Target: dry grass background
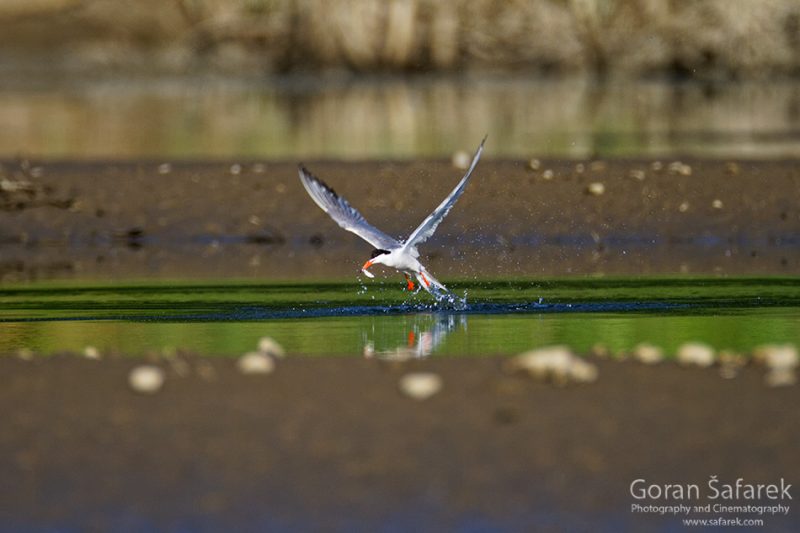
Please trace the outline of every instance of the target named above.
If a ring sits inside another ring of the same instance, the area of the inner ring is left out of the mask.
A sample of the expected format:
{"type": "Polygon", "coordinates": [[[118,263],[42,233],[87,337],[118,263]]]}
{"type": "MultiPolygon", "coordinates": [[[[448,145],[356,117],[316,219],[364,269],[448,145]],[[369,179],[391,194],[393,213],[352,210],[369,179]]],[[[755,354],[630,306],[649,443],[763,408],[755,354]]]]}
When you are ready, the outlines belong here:
{"type": "Polygon", "coordinates": [[[197,68],[275,72],[295,70],[338,69],[357,71],[523,70],[538,72],[564,72],[593,71],[603,74],[682,73],[690,76],[743,77],[800,73],[800,2],[793,0],[286,0],[0,0],[0,62],[6,66],[89,67],[135,67],[178,71],[197,68]]]}

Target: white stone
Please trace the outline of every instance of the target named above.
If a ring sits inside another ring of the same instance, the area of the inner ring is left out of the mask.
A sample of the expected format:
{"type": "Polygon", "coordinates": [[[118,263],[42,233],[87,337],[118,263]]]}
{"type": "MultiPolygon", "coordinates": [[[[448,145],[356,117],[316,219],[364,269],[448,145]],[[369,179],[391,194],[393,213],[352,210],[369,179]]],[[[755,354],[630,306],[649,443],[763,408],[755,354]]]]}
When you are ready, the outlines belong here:
{"type": "Polygon", "coordinates": [[[92,346],[86,346],[83,351],[83,356],[87,359],[97,360],[101,359],[101,353],[96,347],[92,346]]]}
{"type": "Polygon", "coordinates": [[[674,174],[679,174],[685,176],[690,176],[692,173],[692,167],[679,161],[676,161],[669,164],[669,171],[674,174]]]}
{"type": "Polygon", "coordinates": [[[258,351],[263,354],[278,358],[284,358],[286,354],[284,348],[276,341],[272,337],[265,336],[260,339],[258,345],[258,351]]]}
{"type": "Polygon", "coordinates": [[[534,158],[530,159],[528,163],[528,167],[532,170],[537,170],[541,167],[541,163],[538,159],[534,158]]]}
{"type": "Polygon", "coordinates": [[[442,388],[443,382],[440,376],[431,372],[417,372],[404,375],[400,380],[399,385],[401,392],[407,396],[416,400],[425,400],[438,393],[442,388]]]}
{"type": "Polygon", "coordinates": [[[605,194],[605,185],[601,182],[594,182],[589,184],[586,190],[588,194],[595,196],[599,196],[605,194]]]}
{"type": "Polygon", "coordinates": [[[240,174],[242,170],[242,166],[239,164],[232,164],[229,169],[229,170],[232,175],[236,175],[240,174]]]}
{"type": "Polygon", "coordinates": [[[678,362],[683,365],[694,365],[702,367],[707,367],[712,365],[715,360],[715,352],[711,347],[703,343],[695,342],[688,342],[681,345],[678,349],[676,355],[678,362]]]}
{"type": "Polygon", "coordinates": [[[510,360],[509,367],[513,370],[521,370],[526,372],[536,379],[548,379],[557,384],[564,385],[570,382],[581,383],[595,382],[599,374],[596,365],[577,356],[567,346],[555,345],[529,351],[516,356],[510,360]]]}
{"type": "Polygon", "coordinates": [[[158,166],[158,173],[161,174],[168,174],[172,171],[172,167],[170,163],[163,163],[158,166]]]}
{"type": "Polygon", "coordinates": [[[754,356],[756,360],[771,369],[793,369],[798,366],[798,352],[796,347],[791,344],[770,344],[757,347],[754,351],[754,356]]]}
{"type": "Polygon", "coordinates": [[[554,171],[550,169],[545,169],[542,174],[542,178],[546,180],[550,180],[554,178],[554,171]]]}
{"type": "Polygon", "coordinates": [[[451,163],[455,168],[463,170],[467,169],[469,167],[471,160],[470,156],[467,152],[463,151],[458,151],[453,154],[451,159],[451,163]]]}
{"type": "Polygon", "coordinates": [[[639,169],[635,169],[630,171],[630,177],[639,181],[643,181],[646,177],[646,175],[644,171],[639,169]]]}
{"type": "Polygon", "coordinates": [[[157,366],[149,365],[142,365],[134,368],[129,374],[128,378],[129,386],[136,392],[144,394],[153,394],[159,391],[163,386],[165,380],[165,376],[163,370],[157,366]]]}
{"type": "Polygon", "coordinates": [[[510,362],[511,368],[515,370],[522,370],[526,371],[536,378],[543,378],[553,375],[568,375],[573,356],[572,352],[568,347],[560,345],[550,346],[528,351],[514,357],[510,362]]]}
{"type": "Polygon", "coordinates": [[[259,352],[248,352],[239,358],[237,362],[237,366],[240,372],[247,375],[262,374],[269,374],[273,372],[275,368],[274,360],[269,356],[259,352]]]}
{"type": "Polygon", "coordinates": [[[663,351],[660,347],[647,343],[640,343],[633,348],[633,357],[640,362],[646,364],[656,364],[662,361],[664,357],[663,351]]]}

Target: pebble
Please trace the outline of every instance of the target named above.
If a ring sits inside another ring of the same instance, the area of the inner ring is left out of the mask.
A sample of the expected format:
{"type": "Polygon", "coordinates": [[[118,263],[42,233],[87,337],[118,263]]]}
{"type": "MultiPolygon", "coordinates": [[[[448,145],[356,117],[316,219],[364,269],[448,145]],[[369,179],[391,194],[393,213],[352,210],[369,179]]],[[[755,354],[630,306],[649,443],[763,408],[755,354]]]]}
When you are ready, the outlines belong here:
{"type": "Polygon", "coordinates": [[[726,164],[726,168],[729,174],[734,175],[738,175],[740,171],[740,169],[739,165],[735,162],[729,162],[726,164]]]}
{"type": "Polygon", "coordinates": [[[163,163],[158,166],[158,173],[163,175],[164,174],[168,174],[172,171],[172,167],[170,163],[163,163]]]}
{"type": "Polygon", "coordinates": [[[694,342],[687,342],[678,347],[676,356],[679,363],[686,366],[693,365],[703,367],[709,367],[714,363],[715,355],[713,348],[704,343],[694,342]]]}
{"type": "Polygon", "coordinates": [[[438,393],[442,388],[443,382],[440,376],[431,372],[416,372],[404,375],[400,380],[399,385],[401,392],[407,396],[416,400],[424,400],[429,398],[438,393]]]}
{"type": "Polygon", "coordinates": [[[22,348],[18,350],[16,354],[18,358],[24,361],[31,361],[34,357],[34,352],[28,348],[22,348]]]}
{"type": "Polygon", "coordinates": [[[546,180],[550,180],[554,178],[554,174],[553,170],[549,169],[545,169],[542,174],[542,178],[546,180]]]}
{"type": "Polygon", "coordinates": [[[594,182],[589,184],[586,190],[587,193],[594,196],[599,196],[605,193],[605,185],[601,182],[594,182]]]}
{"type": "Polygon", "coordinates": [[[534,158],[528,161],[528,167],[532,170],[537,170],[541,167],[541,163],[538,159],[534,158]]]}
{"type": "Polygon", "coordinates": [[[794,370],[786,369],[770,369],[765,375],[764,379],[767,386],[772,387],[792,386],[797,383],[796,375],[794,370]]]}
{"type": "Polygon", "coordinates": [[[569,370],[569,376],[573,382],[580,383],[590,383],[596,381],[599,373],[595,365],[583,359],[575,357],[571,362],[569,370]]]}
{"type": "Polygon", "coordinates": [[[662,170],[663,166],[663,164],[659,161],[653,161],[651,165],[651,169],[655,171],[659,171],[662,170]]]}
{"type": "Polygon", "coordinates": [[[685,176],[690,176],[692,173],[692,167],[679,161],[675,161],[670,164],[668,168],[671,173],[675,174],[679,174],[685,176]]]}
{"type": "Polygon", "coordinates": [[[793,344],[769,344],[756,347],[754,351],[754,357],[756,361],[763,364],[768,368],[774,370],[792,370],[798,366],[798,350],[793,344]]]}
{"type": "Polygon", "coordinates": [[[101,359],[101,353],[96,347],[92,346],[86,346],[83,351],[84,358],[88,359],[97,360],[101,359]]]}
{"type": "Polygon", "coordinates": [[[580,174],[584,173],[585,169],[585,165],[582,163],[578,163],[577,165],[576,163],[575,169],[576,173],[580,174]]]}
{"type": "Polygon", "coordinates": [[[634,358],[641,363],[650,365],[660,363],[664,358],[663,350],[659,347],[648,343],[640,343],[634,347],[633,352],[634,358]]]}
{"type": "Polygon", "coordinates": [[[683,201],[678,207],[678,211],[682,213],[687,212],[690,206],[688,202],[687,201],[683,201]]]}
{"type": "Polygon", "coordinates": [[[573,355],[570,349],[566,346],[560,345],[556,345],[528,351],[518,355],[511,359],[508,364],[511,370],[522,370],[527,372],[536,378],[546,378],[550,373],[565,374],[568,372],[569,365],[573,355]]]}
{"type": "Polygon", "coordinates": [[[234,175],[238,175],[240,174],[242,170],[242,166],[239,164],[232,164],[229,168],[229,170],[230,174],[234,175]]]}
{"type": "Polygon", "coordinates": [[[240,372],[247,375],[264,374],[269,374],[273,372],[275,368],[275,363],[272,358],[260,352],[248,352],[239,358],[237,362],[237,366],[240,372]]]}
{"type": "Polygon", "coordinates": [[[646,175],[644,171],[639,169],[635,169],[630,171],[629,175],[630,177],[639,181],[643,181],[646,177],[646,175]]]}
{"type": "Polygon", "coordinates": [[[456,151],[452,156],[451,163],[455,168],[463,170],[468,168],[470,164],[471,159],[468,153],[464,151],[456,151]]]}
{"type": "Polygon", "coordinates": [[[143,394],[153,394],[159,391],[163,386],[165,379],[164,373],[162,369],[156,366],[150,365],[142,365],[134,368],[129,374],[128,378],[129,386],[136,392],[143,394]]]}
{"type": "Polygon", "coordinates": [[[263,354],[277,358],[284,358],[286,354],[284,348],[276,341],[272,337],[265,336],[260,339],[258,343],[258,351],[263,354]]]}
{"type": "Polygon", "coordinates": [[[260,174],[265,172],[266,171],[266,167],[267,166],[262,163],[256,163],[252,165],[252,171],[255,173],[260,174]]]}
{"type": "Polygon", "coordinates": [[[599,375],[595,365],[577,356],[566,346],[556,345],[532,350],[516,356],[509,361],[508,365],[511,370],[523,370],[536,379],[549,379],[560,385],[564,385],[570,382],[581,383],[587,383],[595,381],[599,375]]]}
{"type": "Polygon", "coordinates": [[[22,180],[13,180],[5,178],[1,178],[0,181],[0,190],[7,192],[16,192],[30,190],[33,188],[30,182],[22,180]]]}
{"type": "Polygon", "coordinates": [[[723,202],[719,199],[714,199],[712,202],[712,208],[717,209],[722,209],[723,207],[723,202]]]}

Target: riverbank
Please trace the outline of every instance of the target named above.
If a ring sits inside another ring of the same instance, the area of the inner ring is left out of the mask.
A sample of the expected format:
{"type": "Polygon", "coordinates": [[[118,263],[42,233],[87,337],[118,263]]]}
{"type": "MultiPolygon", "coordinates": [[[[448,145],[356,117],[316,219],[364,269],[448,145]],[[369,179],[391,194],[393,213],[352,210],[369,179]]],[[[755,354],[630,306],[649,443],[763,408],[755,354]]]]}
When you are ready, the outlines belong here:
{"type": "MultiPolygon", "coordinates": [[[[800,191],[800,171],[794,159],[769,161],[713,160],[536,160],[533,170],[529,161],[493,159],[489,154],[480,164],[468,189],[431,241],[420,250],[429,269],[442,279],[476,279],[503,276],[632,275],[648,274],[791,275],[800,268],[800,212],[794,199],[800,191]]],[[[226,161],[113,161],[64,162],[21,160],[0,161],[3,258],[0,267],[3,282],[50,279],[179,279],[352,280],[372,247],[337,227],[309,198],[298,180],[296,162],[226,161]]],[[[306,161],[308,167],[334,187],[377,226],[398,237],[409,233],[455,184],[463,172],[442,160],[373,162],[306,161]]]]}

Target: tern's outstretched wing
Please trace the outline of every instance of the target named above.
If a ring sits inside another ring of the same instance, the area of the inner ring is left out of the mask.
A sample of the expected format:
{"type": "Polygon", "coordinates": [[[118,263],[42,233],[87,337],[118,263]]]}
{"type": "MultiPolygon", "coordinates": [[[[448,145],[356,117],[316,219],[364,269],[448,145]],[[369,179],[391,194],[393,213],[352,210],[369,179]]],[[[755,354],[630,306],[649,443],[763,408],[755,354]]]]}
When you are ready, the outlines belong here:
{"type": "Polygon", "coordinates": [[[472,173],[481,157],[486,137],[484,137],[465,175],[449,195],[422,223],[411,235],[404,244],[405,248],[414,250],[418,245],[424,242],[433,235],[438,226],[456,202],[463,192],[472,173]]]}
{"type": "Polygon", "coordinates": [[[395,239],[369,224],[364,217],[343,198],[338,195],[335,191],[321,180],[312,175],[304,166],[300,165],[299,170],[300,180],[311,197],[323,211],[329,214],[340,227],[357,235],[378,249],[389,250],[398,248],[402,245],[395,239]]]}

